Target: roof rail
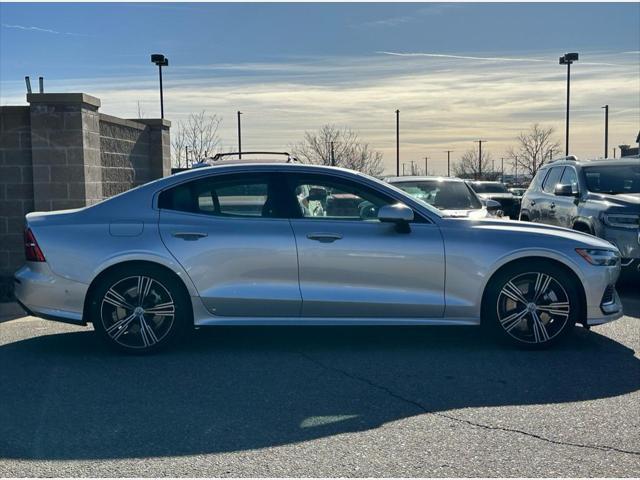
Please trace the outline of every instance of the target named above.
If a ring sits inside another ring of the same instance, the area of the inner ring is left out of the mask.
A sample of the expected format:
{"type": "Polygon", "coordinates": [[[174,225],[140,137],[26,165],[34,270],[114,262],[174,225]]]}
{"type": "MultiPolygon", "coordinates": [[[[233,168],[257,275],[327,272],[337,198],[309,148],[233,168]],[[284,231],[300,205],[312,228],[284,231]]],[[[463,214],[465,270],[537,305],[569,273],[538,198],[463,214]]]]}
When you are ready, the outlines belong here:
{"type": "Polygon", "coordinates": [[[567,161],[578,161],[578,158],[574,155],[571,155],[562,157],[555,158],[553,159],[546,163],[551,163],[564,160],[567,161]]]}
{"type": "Polygon", "coordinates": [[[280,152],[258,151],[251,151],[247,152],[236,152],[218,153],[212,157],[208,159],[214,162],[221,160],[223,157],[228,156],[255,155],[281,155],[287,157],[287,163],[299,162],[299,160],[288,152],[280,152]]]}

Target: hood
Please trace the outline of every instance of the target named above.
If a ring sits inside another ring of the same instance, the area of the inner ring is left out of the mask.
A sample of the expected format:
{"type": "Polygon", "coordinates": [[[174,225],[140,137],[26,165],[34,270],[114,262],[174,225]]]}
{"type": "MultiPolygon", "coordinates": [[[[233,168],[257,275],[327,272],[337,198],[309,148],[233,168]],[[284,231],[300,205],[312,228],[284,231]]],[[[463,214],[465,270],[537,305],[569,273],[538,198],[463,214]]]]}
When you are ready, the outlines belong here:
{"type": "Polygon", "coordinates": [[[455,219],[464,223],[467,228],[476,228],[486,230],[494,230],[496,236],[505,235],[511,235],[515,236],[520,235],[526,236],[530,244],[532,237],[540,237],[540,240],[552,238],[569,242],[575,247],[607,249],[618,250],[615,246],[606,240],[570,229],[542,224],[513,220],[508,221],[491,218],[475,220],[471,219],[455,219]]]}
{"type": "Polygon", "coordinates": [[[597,201],[606,202],[611,207],[632,207],[633,211],[636,212],[640,209],[640,193],[612,194],[589,192],[587,199],[593,201],[597,201]]]}

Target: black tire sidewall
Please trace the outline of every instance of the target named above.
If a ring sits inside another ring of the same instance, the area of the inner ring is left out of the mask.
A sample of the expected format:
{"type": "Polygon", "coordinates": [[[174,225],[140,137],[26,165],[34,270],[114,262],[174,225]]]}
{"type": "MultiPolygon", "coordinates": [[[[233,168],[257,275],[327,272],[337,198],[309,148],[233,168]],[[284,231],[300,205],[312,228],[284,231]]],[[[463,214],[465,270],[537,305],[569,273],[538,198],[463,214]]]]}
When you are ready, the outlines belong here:
{"type": "Polygon", "coordinates": [[[95,330],[112,348],[132,354],[145,354],[159,351],[176,342],[188,329],[189,325],[193,323],[193,319],[189,297],[186,293],[184,288],[174,276],[160,268],[156,268],[152,266],[124,266],[108,272],[101,278],[92,293],[89,308],[90,316],[95,330]],[[106,333],[102,320],[100,311],[102,300],[108,289],[120,280],[128,277],[140,275],[150,277],[163,285],[169,292],[173,298],[175,307],[175,314],[174,321],[169,331],[159,342],[148,348],[137,348],[127,347],[116,342],[106,333]]]}
{"type": "Polygon", "coordinates": [[[576,323],[580,321],[582,315],[579,288],[575,279],[562,268],[551,262],[541,260],[533,262],[520,263],[505,267],[491,279],[483,299],[481,325],[502,340],[526,349],[543,349],[564,341],[573,330],[576,323]],[[550,275],[556,279],[565,290],[569,298],[570,306],[570,315],[562,330],[549,341],[542,343],[529,343],[521,341],[511,335],[503,328],[498,319],[496,308],[499,293],[506,282],[518,275],[530,272],[540,272],[550,275]]]}

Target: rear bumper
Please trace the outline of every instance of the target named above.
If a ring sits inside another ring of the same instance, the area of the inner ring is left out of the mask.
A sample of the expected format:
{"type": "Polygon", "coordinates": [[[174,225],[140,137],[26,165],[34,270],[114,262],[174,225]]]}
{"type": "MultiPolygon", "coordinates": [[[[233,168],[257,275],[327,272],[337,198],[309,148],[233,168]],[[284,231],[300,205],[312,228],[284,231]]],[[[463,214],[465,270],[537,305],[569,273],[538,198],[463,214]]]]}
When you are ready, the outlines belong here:
{"type": "Polygon", "coordinates": [[[27,264],[18,270],[14,276],[14,294],[19,304],[31,315],[47,319],[80,325],[87,325],[83,318],[84,300],[88,287],[87,285],[64,278],[54,274],[45,262],[27,262],[27,264]]]}

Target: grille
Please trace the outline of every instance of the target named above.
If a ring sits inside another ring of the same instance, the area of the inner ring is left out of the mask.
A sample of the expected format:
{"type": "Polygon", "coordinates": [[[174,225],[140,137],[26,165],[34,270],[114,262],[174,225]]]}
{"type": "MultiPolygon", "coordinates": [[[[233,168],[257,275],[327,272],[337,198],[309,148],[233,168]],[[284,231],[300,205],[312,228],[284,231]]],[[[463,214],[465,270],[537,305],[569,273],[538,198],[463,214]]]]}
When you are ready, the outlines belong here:
{"type": "Polygon", "coordinates": [[[602,298],[601,305],[603,305],[613,303],[614,299],[614,287],[613,285],[609,285],[605,290],[605,291],[602,298]]]}

